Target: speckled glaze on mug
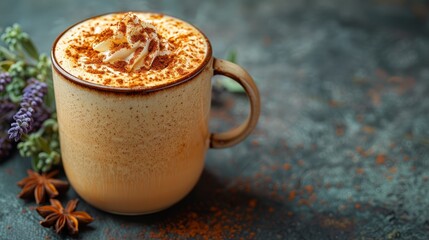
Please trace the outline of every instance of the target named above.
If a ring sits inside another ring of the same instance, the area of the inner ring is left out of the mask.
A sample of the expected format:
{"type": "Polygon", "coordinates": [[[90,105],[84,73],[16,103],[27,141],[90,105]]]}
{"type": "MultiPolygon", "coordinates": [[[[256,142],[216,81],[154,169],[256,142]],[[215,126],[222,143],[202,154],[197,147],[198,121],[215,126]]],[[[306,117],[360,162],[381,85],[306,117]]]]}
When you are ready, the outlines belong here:
{"type": "Polygon", "coordinates": [[[148,89],[117,88],[90,83],[70,74],[62,68],[54,53],[55,46],[62,33],[54,43],[51,57],[53,65],[53,76],[60,135],[62,161],[68,180],[79,195],[93,206],[112,213],[131,215],[152,213],[167,208],[180,200],[190,192],[198,180],[204,167],[204,159],[208,147],[219,148],[233,146],[247,137],[256,125],[260,110],[259,93],[251,77],[239,66],[229,62],[213,58],[210,42],[206,37],[208,49],[204,62],[193,72],[174,84],[148,89]],[[225,133],[211,134],[208,128],[211,97],[211,79],[214,74],[222,74],[232,78],[242,85],[249,97],[251,108],[250,116],[242,125],[225,133]]]}

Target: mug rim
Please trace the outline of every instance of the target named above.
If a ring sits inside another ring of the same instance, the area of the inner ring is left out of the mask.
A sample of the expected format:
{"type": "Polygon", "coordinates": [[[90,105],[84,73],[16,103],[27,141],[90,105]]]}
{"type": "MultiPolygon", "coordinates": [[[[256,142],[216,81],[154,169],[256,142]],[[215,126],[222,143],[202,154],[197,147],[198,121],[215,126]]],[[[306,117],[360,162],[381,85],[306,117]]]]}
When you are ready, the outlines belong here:
{"type": "Polygon", "coordinates": [[[212,57],[212,49],[211,44],[209,40],[205,34],[198,28],[192,24],[186,21],[176,17],[171,16],[167,14],[157,12],[139,11],[119,11],[117,12],[110,12],[97,15],[84,19],[73,24],[60,33],[56,38],[53,43],[51,49],[51,56],[52,68],[59,74],[66,79],[72,82],[91,89],[100,90],[109,92],[128,93],[147,93],[162,90],[179,85],[195,78],[205,67],[210,61],[212,57]],[[94,83],[86,81],[77,77],[73,75],[67,71],[59,64],[55,55],[55,49],[59,40],[61,39],[64,34],[74,27],[82,23],[91,19],[104,16],[114,14],[118,14],[127,13],[129,12],[138,13],[159,14],[173,18],[189,24],[203,36],[207,44],[207,51],[205,57],[203,61],[199,66],[189,73],[174,80],[174,81],[158,85],[145,88],[139,87],[128,88],[126,87],[120,87],[108,86],[94,83]]]}

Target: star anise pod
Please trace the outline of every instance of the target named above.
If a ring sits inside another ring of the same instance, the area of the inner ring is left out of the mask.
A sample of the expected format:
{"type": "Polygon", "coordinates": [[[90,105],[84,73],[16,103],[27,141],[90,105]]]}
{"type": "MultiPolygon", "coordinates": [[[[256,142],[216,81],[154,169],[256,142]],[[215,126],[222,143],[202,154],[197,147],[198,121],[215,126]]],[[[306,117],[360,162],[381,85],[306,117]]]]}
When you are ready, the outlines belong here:
{"type": "Polygon", "coordinates": [[[53,198],[59,195],[59,192],[65,192],[68,188],[69,185],[68,182],[52,178],[57,175],[59,171],[57,170],[47,173],[40,174],[31,170],[27,170],[28,177],[23,179],[17,183],[22,189],[18,196],[21,198],[30,198],[34,196],[37,204],[45,201],[45,195],[49,195],[49,198],[53,198]]]}
{"type": "Polygon", "coordinates": [[[36,208],[37,212],[46,219],[40,221],[41,226],[49,228],[51,226],[55,229],[56,233],[60,233],[66,228],[71,235],[77,234],[79,229],[78,228],[79,224],[87,224],[91,223],[94,219],[87,213],[83,211],[74,211],[78,203],[78,199],[70,200],[65,208],[64,208],[58,200],[54,199],[50,199],[51,205],[43,206],[36,208]]]}

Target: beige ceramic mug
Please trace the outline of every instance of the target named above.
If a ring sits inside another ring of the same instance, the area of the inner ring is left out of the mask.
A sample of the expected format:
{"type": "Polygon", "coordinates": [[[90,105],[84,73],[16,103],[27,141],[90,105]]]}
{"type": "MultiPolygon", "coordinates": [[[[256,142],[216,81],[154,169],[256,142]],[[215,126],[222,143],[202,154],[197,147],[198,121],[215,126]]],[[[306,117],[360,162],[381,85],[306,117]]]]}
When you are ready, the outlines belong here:
{"type": "Polygon", "coordinates": [[[90,83],[71,74],[63,68],[55,53],[55,48],[63,33],[54,42],[51,56],[53,65],[53,76],[60,135],[61,150],[64,169],[69,181],[78,194],[86,201],[96,207],[109,212],[130,215],[151,213],[167,208],[180,200],[190,192],[198,180],[203,170],[205,154],[208,148],[223,148],[232,146],[245,139],[256,126],[260,111],[260,99],[257,87],[249,74],[241,67],[233,63],[213,57],[210,42],[206,37],[208,49],[203,63],[190,75],[172,84],[150,89],[117,88],[90,83]],[[209,133],[209,117],[212,85],[211,80],[213,76],[219,74],[232,78],[244,88],[250,101],[251,110],[248,119],[238,127],[223,133],[209,133]]]}

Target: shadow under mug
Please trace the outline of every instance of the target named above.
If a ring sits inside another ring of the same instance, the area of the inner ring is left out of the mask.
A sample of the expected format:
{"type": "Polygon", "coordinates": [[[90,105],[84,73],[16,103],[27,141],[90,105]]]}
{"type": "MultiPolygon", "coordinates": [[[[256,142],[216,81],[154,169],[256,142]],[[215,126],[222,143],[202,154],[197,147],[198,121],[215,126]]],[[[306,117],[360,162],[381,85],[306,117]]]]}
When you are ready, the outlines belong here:
{"type": "Polygon", "coordinates": [[[204,62],[196,70],[179,81],[165,86],[149,89],[118,88],[90,83],[70,74],[61,67],[54,51],[58,41],[73,25],[58,37],[54,43],[51,55],[53,70],[53,77],[60,137],[62,160],[65,172],[69,181],[77,193],[91,205],[108,212],[127,215],[145,214],[159,211],[169,207],[187,195],[196,184],[203,170],[205,154],[208,148],[223,148],[233,146],[247,137],[256,125],[260,112],[260,99],[257,87],[249,74],[241,67],[233,63],[213,57],[209,40],[203,35],[207,42],[208,50],[204,62]],[[245,90],[250,101],[251,111],[246,121],[236,128],[223,133],[209,133],[209,118],[211,99],[211,78],[218,74],[228,76],[240,84],[245,90]]]}

